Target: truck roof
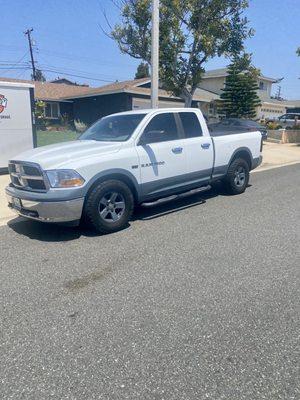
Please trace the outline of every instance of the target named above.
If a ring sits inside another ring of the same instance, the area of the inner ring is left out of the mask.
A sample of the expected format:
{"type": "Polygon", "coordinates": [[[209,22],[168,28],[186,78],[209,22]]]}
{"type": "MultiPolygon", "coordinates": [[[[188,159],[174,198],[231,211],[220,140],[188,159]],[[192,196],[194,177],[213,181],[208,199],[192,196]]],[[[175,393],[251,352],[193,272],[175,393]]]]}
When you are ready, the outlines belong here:
{"type": "Polygon", "coordinates": [[[194,112],[196,111],[200,111],[199,109],[195,108],[182,108],[174,107],[172,108],[167,108],[147,109],[143,109],[133,110],[122,112],[111,114],[112,115],[121,115],[140,114],[148,114],[159,111],[174,112],[185,112],[190,111],[194,112]]]}

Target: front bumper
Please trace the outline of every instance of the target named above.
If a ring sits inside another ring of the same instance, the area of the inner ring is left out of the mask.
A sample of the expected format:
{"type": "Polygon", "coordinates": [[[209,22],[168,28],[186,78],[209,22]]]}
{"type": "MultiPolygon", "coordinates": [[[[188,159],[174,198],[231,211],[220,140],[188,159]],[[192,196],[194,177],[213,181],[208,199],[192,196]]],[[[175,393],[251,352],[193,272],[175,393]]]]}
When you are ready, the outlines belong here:
{"type": "Polygon", "coordinates": [[[73,222],[81,219],[84,201],[84,198],[80,198],[76,199],[59,201],[40,201],[24,199],[18,195],[14,197],[11,193],[11,188],[6,188],[6,195],[9,207],[17,214],[26,218],[44,222],[55,223],[73,222]],[[21,207],[17,207],[14,198],[19,198],[21,207]]]}

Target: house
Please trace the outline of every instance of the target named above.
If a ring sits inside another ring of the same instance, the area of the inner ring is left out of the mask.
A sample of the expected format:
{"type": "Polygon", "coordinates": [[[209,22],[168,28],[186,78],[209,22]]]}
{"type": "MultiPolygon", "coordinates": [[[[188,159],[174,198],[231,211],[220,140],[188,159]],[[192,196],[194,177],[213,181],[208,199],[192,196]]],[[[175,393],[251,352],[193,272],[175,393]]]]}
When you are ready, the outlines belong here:
{"type": "MultiPolygon", "coordinates": [[[[288,105],[283,101],[277,100],[271,97],[272,85],[278,82],[280,80],[268,77],[261,74],[258,78],[257,82],[258,88],[258,95],[261,100],[261,106],[257,110],[257,119],[274,119],[281,115],[285,113],[288,105]]],[[[222,90],[225,86],[226,78],[228,74],[228,68],[222,68],[208,71],[203,75],[201,83],[199,84],[199,88],[210,92],[216,94],[220,97],[222,90]]],[[[216,116],[217,112],[216,106],[213,104],[211,104],[209,114],[210,117],[216,116]]]]}
{"type": "MultiPolygon", "coordinates": [[[[64,100],[73,101],[74,120],[80,120],[88,125],[96,119],[114,112],[124,111],[138,109],[144,109],[151,108],[151,82],[148,78],[119,82],[92,89],[88,93],[83,93],[75,97],[65,97],[64,100]]],[[[159,89],[159,108],[178,107],[184,107],[184,103],[182,99],[174,96],[170,93],[162,89],[159,89]]],[[[211,94],[205,91],[200,91],[193,99],[192,107],[199,107],[204,113],[209,107],[210,102],[218,98],[216,94],[211,94]]]]}
{"type": "MultiPolygon", "coordinates": [[[[35,100],[42,100],[45,104],[45,116],[53,125],[61,123],[62,116],[69,121],[74,121],[75,125],[83,128],[89,126],[101,117],[118,112],[151,107],[151,80],[147,78],[116,82],[99,87],[91,87],[84,85],[80,85],[63,78],[50,82],[34,82],[0,77],[0,81],[34,83],[35,100]]],[[[203,113],[211,119],[218,118],[218,113],[216,104],[224,87],[227,74],[227,68],[206,72],[193,97],[192,107],[200,108],[203,113]]],[[[278,117],[286,112],[287,103],[271,98],[271,87],[277,80],[260,75],[258,82],[259,88],[258,93],[263,103],[257,111],[257,119],[278,117]]],[[[165,90],[159,88],[159,107],[183,107],[184,103],[182,99],[173,95],[165,90]]]]}
{"type": "Polygon", "coordinates": [[[285,102],[288,104],[287,113],[300,113],[300,100],[293,100],[285,102]]]}
{"type": "MultiPolygon", "coordinates": [[[[81,86],[63,82],[34,82],[35,88],[35,100],[40,100],[45,102],[45,118],[53,123],[51,124],[60,123],[61,117],[65,115],[65,118],[79,123],[83,126],[89,126],[98,119],[102,117],[113,113],[137,109],[151,108],[151,80],[147,78],[112,83],[99,87],[93,87],[81,86]]],[[[209,92],[204,90],[199,90],[194,97],[192,106],[200,108],[204,113],[208,112],[210,103],[214,100],[218,100],[218,95],[209,92]]],[[[183,100],[162,89],[159,89],[159,107],[163,108],[168,107],[184,107],[183,100]]],[[[21,80],[4,78],[0,78],[2,80],[17,82],[32,82],[21,80]]]]}
{"type": "Polygon", "coordinates": [[[59,83],[55,84],[50,82],[35,82],[26,80],[22,80],[11,78],[0,78],[0,82],[3,81],[9,82],[24,83],[29,83],[34,84],[34,96],[36,101],[42,100],[46,104],[45,111],[45,117],[49,120],[56,122],[60,122],[61,115],[68,114],[72,119],[73,110],[73,106],[72,101],[64,100],[62,98],[63,96],[70,95],[74,96],[82,93],[89,88],[78,86],[59,83]]]}

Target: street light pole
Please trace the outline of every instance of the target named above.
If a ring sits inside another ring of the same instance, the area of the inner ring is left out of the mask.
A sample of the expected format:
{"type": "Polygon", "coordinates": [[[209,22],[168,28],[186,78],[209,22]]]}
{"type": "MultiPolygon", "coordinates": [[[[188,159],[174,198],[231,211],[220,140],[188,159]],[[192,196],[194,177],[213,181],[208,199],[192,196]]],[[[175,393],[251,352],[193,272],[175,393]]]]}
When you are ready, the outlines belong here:
{"type": "Polygon", "coordinates": [[[159,75],[159,0],[152,0],[152,33],[151,37],[152,41],[151,52],[151,104],[152,108],[158,108],[158,97],[159,75]]]}

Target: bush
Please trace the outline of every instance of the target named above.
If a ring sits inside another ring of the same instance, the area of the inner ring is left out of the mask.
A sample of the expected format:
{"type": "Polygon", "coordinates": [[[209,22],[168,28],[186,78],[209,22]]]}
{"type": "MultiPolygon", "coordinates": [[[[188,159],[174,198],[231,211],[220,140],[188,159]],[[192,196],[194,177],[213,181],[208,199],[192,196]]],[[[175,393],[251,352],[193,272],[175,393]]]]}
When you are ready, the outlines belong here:
{"type": "Polygon", "coordinates": [[[267,128],[271,130],[275,130],[282,129],[282,126],[276,122],[274,121],[270,121],[266,123],[267,128]]]}
{"type": "Polygon", "coordinates": [[[84,132],[87,128],[87,125],[83,122],[80,120],[74,120],[74,123],[76,131],[80,132],[84,132]]]}
{"type": "Polygon", "coordinates": [[[67,113],[65,113],[61,115],[60,120],[61,126],[65,128],[66,129],[73,129],[74,127],[73,121],[72,121],[67,113]]]}
{"type": "Polygon", "coordinates": [[[45,103],[42,101],[36,101],[35,104],[35,111],[34,109],[36,125],[37,129],[44,130],[46,129],[46,126],[47,122],[44,115],[45,111],[45,103]]]}

